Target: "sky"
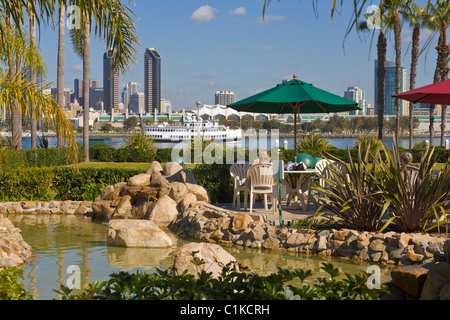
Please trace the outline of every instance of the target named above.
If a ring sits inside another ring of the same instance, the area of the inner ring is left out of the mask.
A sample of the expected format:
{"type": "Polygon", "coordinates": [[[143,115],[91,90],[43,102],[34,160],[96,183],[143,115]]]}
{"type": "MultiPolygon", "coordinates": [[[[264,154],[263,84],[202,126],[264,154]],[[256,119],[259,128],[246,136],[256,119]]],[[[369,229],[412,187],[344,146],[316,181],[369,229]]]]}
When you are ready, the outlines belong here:
{"type": "MultiPolygon", "coordinates": [[[[206,104],[214,104],[215,91],[233,91],[236,95],[236,101],[272,87],[284,80],[292,80],[294,73],[300,79],[342,97],[348,87],[357,86],[366,92],[366,101],[373,106],[374,100],[374,61],[376,57],[376,42],[378,33],[357,33],[353,31],[346,37],[346,31],[353,12],[352,1],[345,1],[330,23],[331,1],[318,1],[317,7],[313,9],[312,0],[273,0],[267,5],[264,19],[262,19],[263,0],[137,0],[128,6],[134,12],[139,42],[136,60],[126,74],[120,74],[119,87],[120,93],[126,83],[132,81],[140,83],[140,92],[144,92],[144,54],[146,48],[155,48],[162,57],[162,98],[171,101],[173,111],[196,109],[196,100],[206,104]]],[[[43,26],[38,39],[47,65],[47,79],[56,86],[57,48],[57,31],[43,26]]],[[[432,37],[432,45],[420,56],[416,87],[432,83],[436,59],[435,46],[438,37],[427,30],[423,30],[423,45],[427,37],[432,37]]],[[[73,90],[73,79],[82,77],[82,60],[74,54],[66,28],[65,87],[73,90]]],[[[106,49],[104,41],[93,36],[91,46],[91,79],[98,79],[103,84],[103,54],[106,49]]],[[[404,25],[402,33],[402,61],[407,70],[409,80],[411,27],[404,25]]],[[[388,36],[388,61],[395,61],[394,38],[392,32],[388,36]]]]}

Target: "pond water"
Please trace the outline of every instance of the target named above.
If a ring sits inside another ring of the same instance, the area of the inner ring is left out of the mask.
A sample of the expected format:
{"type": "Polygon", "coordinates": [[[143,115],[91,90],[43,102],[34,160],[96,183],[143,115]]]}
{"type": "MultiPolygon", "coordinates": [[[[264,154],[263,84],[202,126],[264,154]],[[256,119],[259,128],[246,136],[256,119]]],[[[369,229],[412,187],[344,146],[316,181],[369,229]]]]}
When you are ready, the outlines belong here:
{"type": "MultiPolygon", "coordinates": [[[[25,280],[23,281],[28,291],[32,293],[34,300],[51,300],[60,298],[54,290],[59,288],[61,284],[66,285],[76,269],[80,271],[82,288],[96,280],[100,282],[108,280],[111,273],[122,271],[133,273],[137,271],[153,272],[157,268],[166,269],[171,267],[175,256],[179,248],[188,241],[178,238],[168,230],[164,230],[175,240],[176,245],[172,248],[162,249],[138,248],[123,248],[107,246],[106,242],[107,232],[107,225],[94,223],[88,219],[76,216],[34,215],[12,216],[7,216],[22,232],[23,239],[32,246],[33,256],[24,268],[25,280]]],[[[234,247],[223,247],[242,265],[249,267],[251,271],[262,275],[266,275],[276,271],[278,267],[289,269],[295,269],[299,268],[312,270],[315,275],[325,275],[320,269],[322,263],[326,261],[331,262],[343,272],[354,274],[366,271],[369,264],[355,264],[334,260],[325,260],[314,257],[307,257],[294,254],[285,254],[273,253],[268,251],[234,247]]],[[[387,274],[388,269],[382,269],[382,274],[387,274]]]]}

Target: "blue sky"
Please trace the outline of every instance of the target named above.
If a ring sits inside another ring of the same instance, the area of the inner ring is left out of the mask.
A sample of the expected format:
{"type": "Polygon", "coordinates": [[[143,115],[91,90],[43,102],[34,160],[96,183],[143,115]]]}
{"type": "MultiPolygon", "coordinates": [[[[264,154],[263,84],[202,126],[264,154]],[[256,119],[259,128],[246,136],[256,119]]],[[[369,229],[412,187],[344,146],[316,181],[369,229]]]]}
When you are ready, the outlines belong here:
{"type": "MultiPolygon", "coordinates": [[[[371,46],[371,34],[358,36],[354,31],[345,40],[345,34],[353,9],[350,1],[338,12],[330,24],[330,1],[321,1],[315,13],[310,0],[272,0],[266,9],[266,20],[262,21],[263,0],[138,0],[130,6],[136,14],[137,35],[140,41],[135,63],[126,75],[120,75],[120,91],[126,82],[133,81],[140,83],[143,92],[144,53],[146,48],[154,47],[162,57],[162,97],[171,101],[174,110],[193,109],[197,100],[207,104],[214,104],[214,92],[225,90],[235,92],[237,101],[258,92],[273,87],[284,79],[291,79],[295,73],[303,80],[341,96],[348,86],[357,86],[366,91],[366,98],[373,106],[374,78],[374,60],[376,56],[376,36],[371,46]]],[[[40,42],[47,64],[49,82],[56,82],[57,32],[48,28],[41,30],[40,42]]],[[[438,36],[434,36],[433,45],[419,60],[417,86],[426,85],[432,82],[436,56],[434,48],[438,36]]],[[[82,60],[74,55],[68,35],[66,41],[65,86],[73,90],[73,79],[82,77],[82,60]]],[[[103,81],[102,57],[105,50],[105,43],[100,39],[93,39],[91,47],[91,78],[103,81]]],[[[402,35],[402,58],[409,75],[411,30],[405,25],[402,35]]],[[[390,33],[388,37],[388,60],[394,61],[393,37],[390,33]]],[[[430,32],[424,30],[424,36],[430,36],[430,32]]]]}

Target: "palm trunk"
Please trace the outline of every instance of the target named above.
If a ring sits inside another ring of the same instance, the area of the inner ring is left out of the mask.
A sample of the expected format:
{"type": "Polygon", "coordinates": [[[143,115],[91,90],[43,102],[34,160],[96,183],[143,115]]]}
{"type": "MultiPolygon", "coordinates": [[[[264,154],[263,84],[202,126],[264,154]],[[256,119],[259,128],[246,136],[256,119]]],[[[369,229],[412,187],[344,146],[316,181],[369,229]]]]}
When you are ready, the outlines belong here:
{"type": "MultiPolygon", "coordinates": [[[[419,55],[420,28],[420,24],[416,24],[413,30],[412,41],[411,69],[410,74],[410,90],[415,89],[415,85],[417,72],[417,67],[419,55]]],[[[413,122],[414,104],[410,101],[409,108],[409,148],[412,149],[413,145],[413,122]]]]}
{"type": "Polygon", "coordinates": [[[83,142],[85,157],[85,162],[89,162],[89,100],[89,93],[90,71],[90,25],[87,20],[85,23],[85,35],[83,53],[83,115],[83,142]]]}
{"type": "MultiPolygon", "coordinates": [[[[57,100],[60,107],[64,110],[64,76],[65,54],[65,4],[61,2],[60,6],[59,21],[59,29],[58,50],[57,73],[57,100]]],[[[58,147],[63,147],[63,140],[60,133],[57,131],[57,143],[58,147]]]]}
{"type": "MultiPolygon", "coordinates": [[[[401,23],[400,16],[397,9],[394,16],[394,25],[395,41],[396,63],[396,81],[395,85],[396,89],[396,94],[400,94],[400,85],[402,76],[401,73],[401,23]]],[[[396,114],[395,130],[396,132],[395,139],[397,139],[397,146],[398,144],[398,138],[400,130],[400,123],[399,125],[400,117],[400,103],[401,103],[400,99],[396,98],[395,100],[396,114]]]]}
{"type": "MultiPolygon", "coordinates": [[[[34,106],[30,104],[30,112],[31,134],[31,149],[36,149],[37,147],[37,122],[36,117],[34,114],[34,106]]],[[[31,45],[34,46],[36,45],[36,29],[35,18],[34,14],[33,14],[30,9],[30,35],[31,45]]],[[[29,68],[30,82],[32,83],[36,83],[36,73],[32,65],[30,65],[29,68]]]]}
{"type": "MultiPolygon", "coordinates": [[[[447,25],[446,27],[445,21],[443,27],[442,32],[442,46],[441,51],[442,49],[441,56],[442,54],[441,65],[441,81],[446,80],[448,77],[449,67],[448,69],[447,62],[449,54],[449,46],[447,45],[446,36],[446,31],[447,25]]],[[[442,105],[441,112],[441,137],[440,142],[441,146],[445,146],[445,133],[447,117],[446,118],[447,111],[447,107],[446,105],[442,105]]]]}
{"type": "Polygon", "coordinates": [[[386,56],[387,44],[385,34],[381,29],[379,34],[377,46],[378,66],[377,76],[378,92],[377,98],[378,102],[378,139],[381,141],[383,138],[383,124],[384,120],[385,94],[385,68],[386,56]]]}

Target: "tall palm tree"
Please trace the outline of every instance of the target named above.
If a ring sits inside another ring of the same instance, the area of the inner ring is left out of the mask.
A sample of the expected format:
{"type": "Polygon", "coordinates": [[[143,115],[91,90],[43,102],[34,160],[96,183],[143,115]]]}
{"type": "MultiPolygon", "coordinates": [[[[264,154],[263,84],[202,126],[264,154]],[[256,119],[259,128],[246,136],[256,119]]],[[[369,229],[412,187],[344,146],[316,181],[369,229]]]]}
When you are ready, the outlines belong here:
{"type": "MultiPolygon", "coordinates": [[[[428,9],[429,3],[422,8],[412,0],[408,0],[401,9],[401,14],[405,21],[408,21],[410,25],[413,29],[411,45],[411,55],[410,78],[410,90],[415,89],[416,78],[417,74],[417,67],[419,56],[420,30],[423,23],[424,17],[428,9]]],[[[411,101],[409,104],[409,148],[412,149],[413,145],[413,121],[414,105],[411,101]]]]}
{"type": "MultiPolygon", "coordinates": [[[[429,12],[425,15],[424,22],[425,26],[431,30],[440,32],[437,48],[436,46],[437,55],[436,66],[433,81],[435,83],[447,79],[449,70],[447,66],[449,53],[450,53],[449,47],[447,44],[447,40],[446,33],[447,27],[450,22],[450,0],[436,0],[436,3],[430,3],[429,12]]],[[[442,105],[441,128],[441,145],[445,145],[445,134],[446,120],[447,106],[442,105]]],[[[434,121],[435,105],[430,105],[430,143],[433,144],[434,132],[434,121]]]]}
{"type": "MultiPolygon", "coordinates": [[[[29,9],[28,13],[29,17],[30,38],[32,46],[36,46],[36,30],[35,15],[30,8],[34,5],[35,7],[35,0],[29,0],[29,9]]],[[[31,130],[31,148],[36,150],[37,146],[37,121],[32,112],[31,112],[30,116],[31,130]]],[[[37,78],[34,70],[34,66],[30,65],[29,72],[30,83],[36,83],[37,78]]],[[[30,105],[30,108],[34,108],[34,106],[30,105]]]]}
{"type": "MultiPolygon", "coordinates": [[[[60,106],[64,111],[64,77],[65,55],[65,19],[66,15],[65,4],[62,0],[59,4],[59,13],[58,36],[58,42],[57,65],[57,101],[60,106]]],[[[57,138],[57,147],[64,147],[64,142],[62,139],[60,132],[56,132],[57,138]]]]}

